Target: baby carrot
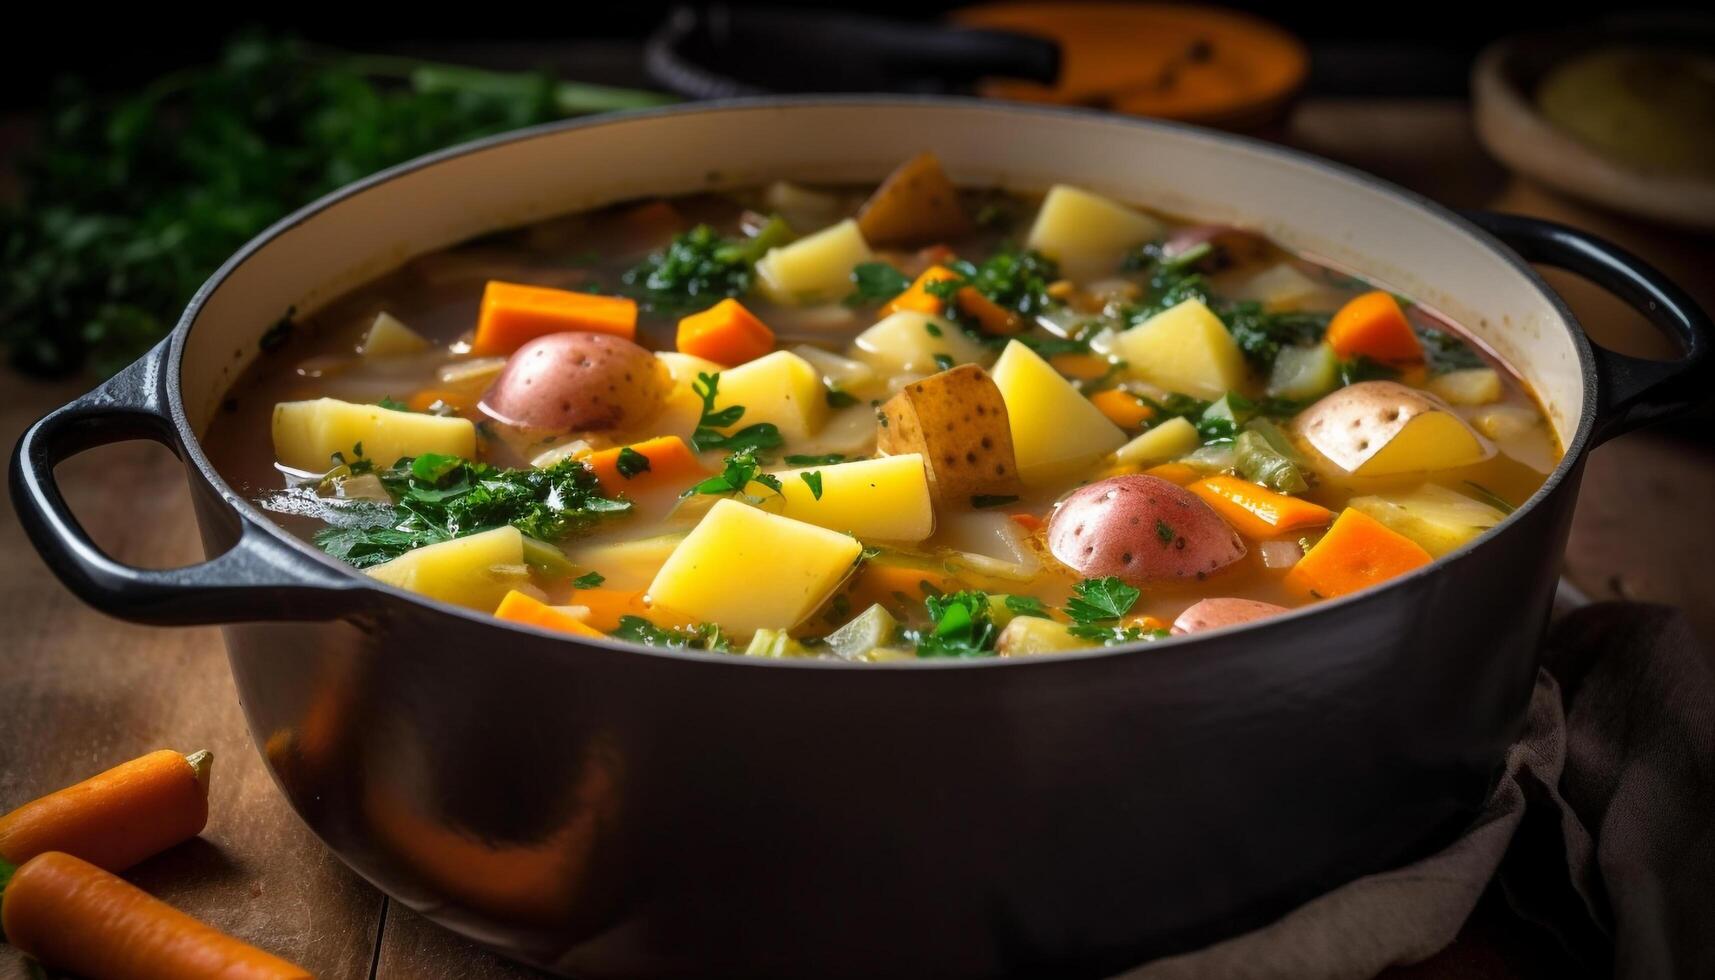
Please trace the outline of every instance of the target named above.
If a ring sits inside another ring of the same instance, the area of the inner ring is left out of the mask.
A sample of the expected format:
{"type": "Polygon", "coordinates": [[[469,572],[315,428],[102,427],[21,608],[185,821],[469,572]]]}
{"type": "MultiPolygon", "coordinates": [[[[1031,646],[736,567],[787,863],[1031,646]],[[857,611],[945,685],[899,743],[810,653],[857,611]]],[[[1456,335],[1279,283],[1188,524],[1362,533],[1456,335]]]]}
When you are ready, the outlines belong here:
{"type": "Polygon", "coordinates": [[[0,818],[0,858],[19,865],[46,851],[68,852],[109,871],[119,871],[199,833],[206,824],[208,781],[213,754],[204,750],[187,756],[171,750],[160,749],[24,805],[0,818]]]}
{"type": "Polygon", "coordinates": [[[49,966],[84,976],[116,980],[289,980],[312,977],[308,971],[224,934],[154,898],[112,874],[69,854],[52,851],[37,856],[11,872],[0,901],[0,921],[7,943],[49,966]]]}

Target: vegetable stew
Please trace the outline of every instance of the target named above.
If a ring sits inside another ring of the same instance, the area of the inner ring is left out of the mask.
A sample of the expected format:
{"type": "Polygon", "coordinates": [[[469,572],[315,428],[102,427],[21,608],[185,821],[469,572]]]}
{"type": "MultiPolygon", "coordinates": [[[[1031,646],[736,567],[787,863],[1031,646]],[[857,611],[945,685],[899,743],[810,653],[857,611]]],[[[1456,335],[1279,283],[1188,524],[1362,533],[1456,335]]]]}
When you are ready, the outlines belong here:
{"type": "Polygon", "coordinates": [[[1489,530],[1541,485],[1562,453],[1535,399],[1518,378],[1433,310],[1238,228],[1181,222],[1063,184],[1042,195],[958,188],[926,152],[871,189],[788,184],[629,203],[549,221],[420,258],[302,320],[285,319],[205,439],[217,468],[297,534],[380,581],[506,620],[567,634],[763,657],[827,657],[861,661],[1027,655],[1150,640],[1242,623],[1366,588],[1433,561],[1489,530]]]}

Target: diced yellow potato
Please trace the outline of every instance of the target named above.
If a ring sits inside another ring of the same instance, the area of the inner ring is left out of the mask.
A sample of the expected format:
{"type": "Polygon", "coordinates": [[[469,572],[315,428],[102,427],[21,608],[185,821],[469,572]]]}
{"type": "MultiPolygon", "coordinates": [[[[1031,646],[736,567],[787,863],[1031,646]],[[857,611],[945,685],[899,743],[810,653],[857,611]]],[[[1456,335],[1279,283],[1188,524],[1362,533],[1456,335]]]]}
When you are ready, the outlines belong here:
{"type": "Polygon", "coordinates": [[[1473,464],[1492,455],[1493,449],[1444,403],[1426,393],[1393,381],[1374,381],[1351,385],[1331,393],[1302,412],[1294,421],[1295,432],[1318,453],[1346,473],[1361,476],[1380,476],[1439,470],[1473,464]]]}
{"type": "Polygon", "coordinates": [[[656,352],[656,356],[667,369],[669,375],[675,384],[688,386],[697,380],[699,373],[719,373],[726,369],[715,362],[695,355],[669,351],[656,352]]]}
{"type": "Polygon", "coordinates": [[[641,590],[648,586],[673,551],[685,539],[686,531],[633,540],[598,544],[570,549],[566,557],[579,567],[597,572],[604,577],[603,587],[625,591],[641,590]]]}
{"type": "Polygon", "coordinates": [[[1243,355],[1220,319],[1201,302],[1191,298],[1120,334],[1116,344],[1132,375],[1169,390],[1214,399],[1228,391],[1243,388],[1247,374],[1243,355]]]}
{"type": "Polygon", "coordinates": [[[382,466],[391,466],[399,459],[433,452],[471,459],[475,454],[475,425],[468,419],[389,410],[376,405],[355,404],[329,398],[276,404],[272,420],[272,436],[276,459],[287,467],[312,472],[328,470],[332,453],[341,453],[348,462],[361,458],[371,460],[382,466]]]}
{"type": "Polygon", "coordinates": [[[364,358],[386,357],[418,353],[430,347],[427,340],[387,312],[382,312],[377,315],[360,345],[360,353],[364,358]]]}
{"type": "Polygon", "coordinates": [[[530,583],[528,568],[525,561],[523,536],[515,527],[503,527],[418,548],[390,561],[367,570],[368,574],[379,581],[438,600],[484,612],[492,612],[509,591],[517,590],[541,599],[544,595],[530,583]]]}
{"type": "Polygon", "coordinates": [[[682,614],[717,623],[729,631],[742,635],[758,629],[789,629],[803,621],[830,597],[852,570],[863,547],[856,538],[751,507],[730,499],[718,500],[672,554],[648,588],[651,601],[682,614]]]}
{"type": "Polygon", "coordinates": [[[1160,237],[1164,231],[1162,225],[1153,218],[1106,198],[1069,185],[1055,185],[1048,193],[1027,238],[1027,247],[1038,251],[1057,262],[1063,274],[1075,280],[1091,280],[1117,270],[1128,249],[1160,237]]]}
{"type": "Polygon", "coordinates": [[[1260,271],[1238,284],[1231,292],[1233,300],[1259,302],[1267,312],[1278,312],[1300,310],[1327,298],[1329,290],[1323,285],[1310,278],[1290,263],[1281,262],[1260,271]]]}
{"type": "Polygon", "coordinates": [[[754,267],[763,292],[779,303],[814,303],[842,298],[852,292],[851,271],[857,265],[871,260],[873,256],[855,221],[848,219],[787,245],[770,249],[754,267]]]}
{"type": "Polygon", "coordinates": [[[879,379],[873,367],[865,362],[841,356],[820,348],[805,344],[793,346],[790,350],[811,364],[819,371],[826,386],[854,395],[877,387],[879,379]]]}
{"type": "Polygon", "coordinates": [[[1006,405],[1017,467],[1022,480],[1029,486],[1043,486],[1076,473],[1125,443],[1125,435],[1086,398],[1036,353],[1018,341],[1010,342],[991,373],[1006,405]]]}
{"type": "Polygon", "coordinates": [[[863,332],[855,340],[856,356],[884,374],[907,372],[930,374],[944,369],[936,359],[937,354],[950,359],[954,365],[981,362],[987,353],[983,346],[950,322],[938,316],[906,311],[891,314],[863,332]]]}
{"type": "Polygon", "coordinates": [[[717,409],[740,404],[745,410],[734,429],[766,421],[775,424],[786,439],[801,439],[815,434],[827,419],[829,408],[820,373],[814,366],[790,351],[776,351],[763,357],[720,372],[716,401],[717,409]]]}
{"type": "Polygon", "coordinates": [[[1147,430],[1114,452],[1115,464],[1133,466],[1147,466],[1177,458],[1196,449],[1200,443],[1200,437],[1194,425],[1182,417],[1176,417],[1147,430]]]}
{"type": "Polygon", "coordinates": [[[1433,556],[1439,557],[1461,546],[1502,521],[1505,515],[1498,509],[1438,484],[1426,483],[1408,492],[1356,497],[1347,502],[1349,507],[1363,512],[1417,543],[1433,556]]]}
{"type": "Polygon", "coordinates": [[[796,469],[779,472],[785,504],[783,516],[850,534],[867,541],[918,542],[930,536],[934,529],[935,519],[923,458],[917,453],[796,469]],[[820,474],[821,493],[819,499],[801,476],[811,473],[820,474]]]}
{"type": "Polygon", "coordinates": [[[996,651],[999,656],[1016,656],[1070,651],[1087,647],[1092,644],[1071,634],[1067,626],[1059,622],[1034,616],[1015,616],[1002,630],[996,642],[996,651]]]}
{"type": "Polygon", "coordinates": [[[1490,404],[1500,400],[1503,393],[1502,383],[1498,372],[1491,368],[1475,368],[1450,372],[1431,378],[1428,383],[1428,389],[1453,405],[1476,406],[1490,404]]]}

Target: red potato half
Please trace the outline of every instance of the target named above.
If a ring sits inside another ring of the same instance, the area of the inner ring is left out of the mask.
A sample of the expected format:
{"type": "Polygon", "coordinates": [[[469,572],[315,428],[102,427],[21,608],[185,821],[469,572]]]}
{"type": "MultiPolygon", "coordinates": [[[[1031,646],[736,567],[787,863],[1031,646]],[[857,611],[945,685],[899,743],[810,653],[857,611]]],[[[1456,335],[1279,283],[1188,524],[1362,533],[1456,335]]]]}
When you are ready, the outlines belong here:
{"type": "Polygon", "coordinates": [[[1050,520],[1047,537],[1050,549],[1056,558],[1087,578],[1115,576],[1134,586],[1154,582],[1203,578],[1245,557],[1246,547],[1237,534],[1209,505],[1188,490],[1160,478],[1140,474],[1114,477],[1085,486],[1063,500],[1050,520]]]}
{"type": "Polygon", "coordinates": [[[1176,635],[1189,634],[1231,626],[1263,619],[1288,611],[1285,607],[1258,600],[1232,597],[1220,597],[1201,600],[1185,610],[1172,624],[1171,632],[1176,635]]]}
{"type": "Polygon", "coordinates": [[[531,428],[561,431],[604,431],[631,428],[649,421],[659,411],[669,383],[664,369],[654,354],[624,338],[601,333],[567,332],[548,335],[529,342],[515,352],[481,401],[484,409],[502,421],[531,428]]]}

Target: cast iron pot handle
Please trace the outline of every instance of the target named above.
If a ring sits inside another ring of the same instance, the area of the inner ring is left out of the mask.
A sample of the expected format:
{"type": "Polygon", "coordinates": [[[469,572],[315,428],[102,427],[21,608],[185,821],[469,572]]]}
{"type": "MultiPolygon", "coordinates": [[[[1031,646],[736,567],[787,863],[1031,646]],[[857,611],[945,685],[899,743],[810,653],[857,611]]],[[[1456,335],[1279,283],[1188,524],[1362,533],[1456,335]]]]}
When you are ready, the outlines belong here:
{"type": "Polygon", "coordinates": [[[307,559],[252,522],[234,514],[241,530],[234,547],[204,562],[177,569],[142,569],[119,562],[101,550],[87,535],[66,504],[55,478],[54,466],[85,449],[139,438],[157,442],[183,456],[175,429],[163,406],[161,379],[168,346],[165,342],[94,391],[42,418],[23,434],[13,453],[9,485],[19,521],[51,570],[78,597],[106,614],[151,625],[191,625],[271,620],[327,620],[350,610],[359,599],[361,583],[307,559]]]}
{"type": "Polygon", "coordinates": [[[1653,361],[1621,354],[1592,343],[1598,378],[1598,403],[1593,445],[1661,419],[1682,413],[1706,401],[1715,382],[1715,324],[1688,294],[1638,257],[1610,243],[1561,224],[1513,214],[1473,211],[1465,216],[1521,255],[1525,260],[1571,271],[1615,294],[1680,344],[1683,356],[1673,361],[1653,361]]]}

